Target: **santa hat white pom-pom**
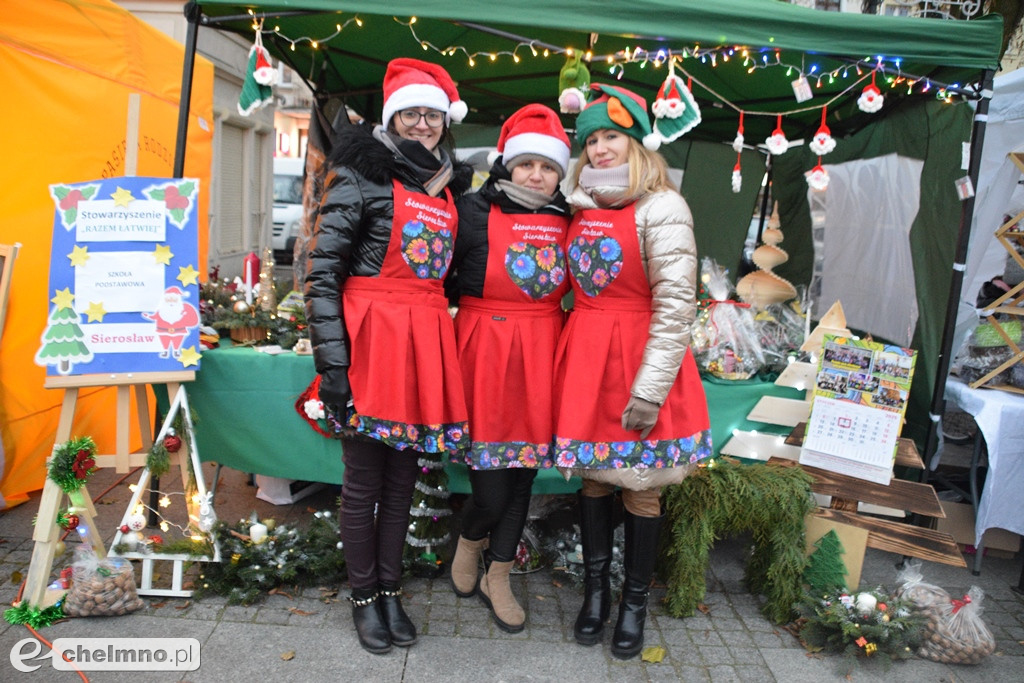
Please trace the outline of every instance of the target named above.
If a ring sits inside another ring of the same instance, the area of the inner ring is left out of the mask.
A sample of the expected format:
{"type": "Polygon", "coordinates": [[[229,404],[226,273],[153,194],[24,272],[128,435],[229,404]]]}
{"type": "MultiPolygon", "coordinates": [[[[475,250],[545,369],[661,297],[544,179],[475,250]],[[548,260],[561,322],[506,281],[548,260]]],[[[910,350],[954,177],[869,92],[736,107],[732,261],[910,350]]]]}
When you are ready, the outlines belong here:
{"type": "Polygon", "coordinates": [[[464,101],[458,100],[459,101],[452,102],[449,108],[449,114],[453,122],[460,123],[464,119],[468,112],[468,108],[464,101]]]}
{"type": "Polygon", "coordinates": [[[487,158],[488,165],[492,166],[502,155],[501,153],[496,150],[492,150],[492,151],[488,153],[487,158]]]}
{"type": "Polygon", "coordinates": [[[656,133],[647,134],[643,139],[643,146],[650,151],[657,151],[660,147],[662,140],[660,135],[656,133]]]}
{"type": "Polygon", "coordinates": [[[558,97],[558,101],[561,113],[579,113],[583,108],[586,102],[586,95],[578,87],[565,88],[558,97]]]}

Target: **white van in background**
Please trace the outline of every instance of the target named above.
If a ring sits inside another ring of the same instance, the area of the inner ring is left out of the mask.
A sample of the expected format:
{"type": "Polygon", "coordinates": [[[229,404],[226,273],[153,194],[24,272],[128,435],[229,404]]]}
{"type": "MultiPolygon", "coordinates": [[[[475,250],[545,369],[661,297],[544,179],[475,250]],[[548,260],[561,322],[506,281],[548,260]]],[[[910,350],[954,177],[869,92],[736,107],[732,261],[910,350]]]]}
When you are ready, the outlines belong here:
{"type": "Polygon", "coordinates": [[[300,231],[303,214],[302,198],[303,192],[303,175],[305,160],[300,158],[276,157],[273,160],[273,190],[272,243],[275,259],[278,263],[287,264],[292,262],[294,246],[300,231]]]}

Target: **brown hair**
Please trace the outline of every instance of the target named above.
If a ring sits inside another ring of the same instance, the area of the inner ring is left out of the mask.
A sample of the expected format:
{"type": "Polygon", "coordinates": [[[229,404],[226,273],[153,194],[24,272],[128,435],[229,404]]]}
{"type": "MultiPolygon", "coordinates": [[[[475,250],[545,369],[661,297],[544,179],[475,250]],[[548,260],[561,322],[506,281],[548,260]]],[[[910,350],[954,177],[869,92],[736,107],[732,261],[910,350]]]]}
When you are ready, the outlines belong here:
{"type": "MultiPolygon", "coordinates": [[[[627,192],[629,196],[639,196],[665,190],[678,191],[669,180],[667,163],[659,153],[648,150],[636,138],[629,136],[629,147],[627,153],[627,162],[629,166],[629,181],[627,192]]],[[[590,163],[584,142],[578,161],[573,171],[571,179],[571,186],[576,187],[579,182],[579,177],[583,167],[590,163]]]]}

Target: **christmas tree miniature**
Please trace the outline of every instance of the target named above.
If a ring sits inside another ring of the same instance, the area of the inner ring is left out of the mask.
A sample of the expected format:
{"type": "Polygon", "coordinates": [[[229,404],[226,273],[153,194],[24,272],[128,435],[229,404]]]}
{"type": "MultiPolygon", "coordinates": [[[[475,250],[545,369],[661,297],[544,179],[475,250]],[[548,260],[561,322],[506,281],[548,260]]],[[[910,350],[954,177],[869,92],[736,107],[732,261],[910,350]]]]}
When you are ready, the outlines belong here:
{"type": "Polygon", "coordinates": [[[845,552],[835,530],[831,529],[814,543],[815,549],[808,558],[808,563],[803,573],[804,583],[808,585],[810,593],[814,595],[822,595],[835,590],[843,590],[847,587],[845,578],[848,573],[841,556],[845,552]]]}
{"type": "Polygon", "coordinates": [[[747,274],[737,282],[736,289],[738,296],[745,302],[757,309],[763,309],[773,303],[780,303],[795,298],[797,294],[795,287],[787,280],[773,273],[772,269],[788,261],[788,254],[777,245],[783,241],[777,201],[771,216],[762,234],[762,244],[754,250],[752,260],[759,269],[747,274]]]}
{"type": "Polygon", "coordinates": [[[439,454],[425,454],[417,461],[422,470],[414,491],[410,513],[411,518],[406,541],[411,560],[413,574],[422,578],[433,578],[443,573],[443,565],[437,554],[437,548],[450,540],[449,519],[452,513],[448,500],[450,493],[443,463],[439,454]]]}

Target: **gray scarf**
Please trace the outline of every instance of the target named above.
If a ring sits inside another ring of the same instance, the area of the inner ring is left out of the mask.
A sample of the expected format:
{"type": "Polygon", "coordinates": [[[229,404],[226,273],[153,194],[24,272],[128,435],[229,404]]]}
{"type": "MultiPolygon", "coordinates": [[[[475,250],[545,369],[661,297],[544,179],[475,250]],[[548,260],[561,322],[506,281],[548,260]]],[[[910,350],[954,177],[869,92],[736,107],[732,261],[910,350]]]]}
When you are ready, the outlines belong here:
{"type": "Polygon", "coordinates": [[[532,210],[537,210],[553,201],[554,195],[547,195],[541,192],[515,184],[509,180],[500,179],[496,183],[499,189],[505,193],[507,197],[516,203],[532,210]]]}

